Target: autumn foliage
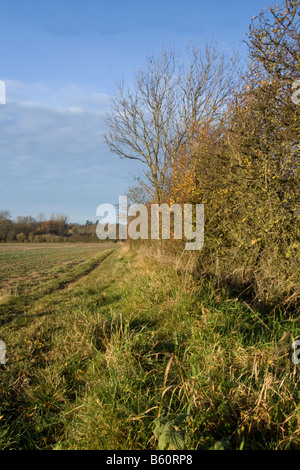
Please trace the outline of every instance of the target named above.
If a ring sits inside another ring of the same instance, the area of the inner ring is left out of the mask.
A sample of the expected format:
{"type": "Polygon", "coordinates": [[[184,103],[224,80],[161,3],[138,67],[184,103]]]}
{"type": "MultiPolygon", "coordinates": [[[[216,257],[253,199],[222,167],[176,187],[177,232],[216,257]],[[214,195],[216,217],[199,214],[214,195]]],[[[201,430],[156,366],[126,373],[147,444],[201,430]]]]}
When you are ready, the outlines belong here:
{"type": "MultiPolygon", "coordinates": [[[[283,309],[292,309],[299,313],[300,245],[299,237],[300,179],[299,171],[300,143],[300,105],[295,104],[292,99],[294,81],[300,78],[300,24],[299,20],[300,2],[295,0],[285,0],[281,7],[268,8],[251,21],[247,41],[250,61],[247,69],[240,77],[238,86],[225,96],[221,113],[212,117],[207,114],[189,121],[183,139],[181,133],[173,143],[173,151],[165,178],[162,202],[170,204],[205,204],[205,244],[198,256],[198,271],[219,283],[232,287],[239,295],[244,291],[263,305],[283,309]]],[[[171,240],[170,244],[178,254],[178,243],[171,240]]]]}
{"type": "Polygon", "coordinates": [[[199,256],[199,270],[217,280],[238,288],[240,292],[245,289],[253,292],[257,299],[271,305],[296,306],[299,299],[299,257],[300,253],[299,230],[299,194],[300,108],[291,99],[293,81],[300,77],[299,1],[286,1],[282,7],[271,8],[252,20],[248,37],[249,55],[252,59],[247,72],[241,79],[242,85],[226,104],[222,118],[217,122],[198,122],[189,132],[190,137],[174,158],[166,198],[169,203],[205,203],[205,245],[199,256]]]}

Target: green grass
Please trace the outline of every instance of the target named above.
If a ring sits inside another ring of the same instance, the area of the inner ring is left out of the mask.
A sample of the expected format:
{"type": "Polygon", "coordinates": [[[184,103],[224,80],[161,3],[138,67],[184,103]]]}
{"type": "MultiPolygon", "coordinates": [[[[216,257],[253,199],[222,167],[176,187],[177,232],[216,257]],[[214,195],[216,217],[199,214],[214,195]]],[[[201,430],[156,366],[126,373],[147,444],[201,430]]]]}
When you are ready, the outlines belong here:
{"type": "MultiPolygon", "coordinates": [[[[7,365],[1,366],[0,449],[156,449],[158,445],[153,433],[154,422],[159,416],[175,420],[181,412],[188,415],[181,424],[187,449],[207,449],[222,439],[230,449],[299,449],[299,367],[291,362],[291,342],[300,333],[296,323],[286,318],[264,317],[236,299],[230,298],[225,291],[215,289],[205,282],[196,281],[189,273],[180,272],[147,256],[118,249],[104,251],[84,261],[58,279],[51,279],[25,299],[29,306],[1,326],[1,337],[6,343],[8,354],[7,365]]],[[[9,304],[1,308],[8,309],[8,318],[12,315],[9,304]]]]}

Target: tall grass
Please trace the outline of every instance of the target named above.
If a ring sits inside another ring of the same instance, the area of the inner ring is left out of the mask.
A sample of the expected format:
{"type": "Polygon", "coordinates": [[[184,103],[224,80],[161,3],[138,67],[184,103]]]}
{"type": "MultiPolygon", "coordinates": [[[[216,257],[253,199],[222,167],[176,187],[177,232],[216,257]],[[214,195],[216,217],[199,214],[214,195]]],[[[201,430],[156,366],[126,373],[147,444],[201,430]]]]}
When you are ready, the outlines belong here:
{"type": "Polygon", "coordinates": [[[100,264],[98,268],[65,289],[53,292],[39,299],[33,304],[31,312],[3,327],[10,358],[1,371],[1,449],[156,449],[158,444],[153,433],[156,418],[164,416],[174,421],[179,414],[188,415],[181,425],[185,435],[186,449],[206,449],[222,439],[230,449],[299,449],[299,367],[291,362],[291,343],[298,333],[297,324],[286,317],[263,317],[260,312],[203,280],[197,282],[191,273],[174,268],[145,255],[117,250],[100,264]]]}

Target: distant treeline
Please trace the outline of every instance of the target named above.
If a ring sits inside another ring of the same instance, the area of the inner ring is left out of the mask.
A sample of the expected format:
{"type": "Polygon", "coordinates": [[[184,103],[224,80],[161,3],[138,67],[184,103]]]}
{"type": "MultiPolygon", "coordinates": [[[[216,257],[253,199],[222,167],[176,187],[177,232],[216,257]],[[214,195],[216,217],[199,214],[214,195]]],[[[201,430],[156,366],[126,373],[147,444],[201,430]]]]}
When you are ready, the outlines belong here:
{"type": "Polygon", "coordinates": [[[96,232],[96,228],[98,221],[94,222],[87,220],[85,224],[68,223],[68,216],[59,214],[51,216],[49,220],[45,220],[42,218],[38,220],[31,216],[17,216],[13,221],[9,211],[5,210],[0,210],[0,242],[32,242],[37,243],[44,242],[48,243],[59,242],[100,242],[96,232]]]}

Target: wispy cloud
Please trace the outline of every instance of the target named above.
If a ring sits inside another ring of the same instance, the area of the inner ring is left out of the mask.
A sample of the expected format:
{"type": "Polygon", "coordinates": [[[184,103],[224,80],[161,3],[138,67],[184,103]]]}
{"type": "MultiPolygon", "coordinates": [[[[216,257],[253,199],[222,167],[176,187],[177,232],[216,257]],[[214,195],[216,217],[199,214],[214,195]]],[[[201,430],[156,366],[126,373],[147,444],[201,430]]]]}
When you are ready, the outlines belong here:
{"type": "MultiPolygon", "coordinates": [[[[63,84],[59,87],[51,87],[47,84],[31,84],[19,82],[8,82],[9,97],[6,105],[0,108],[0,153],[1,169],[0,178],[1,204],[13,212],[22,197],[22,204],[28,201],[26,213],[30,213],[32,200],[38,197],[40,201],[56,201],[54,211],[67,212],[71,215],[72,208],[86,206],[91,213],[102,202],[116,202],[120,191],[125,191],[137,170],[137,166],[131,162],[125,161],[111,155],[103,140],[103,134],[105,130],[103,117],[109,97],[74,85],[63,84]]],[[[38,212],[45,212],[42,206],[38,212]]]]}
{"type": "Polygon", "coordinates": [[[64,110],[74,112],[84,111],[89,112],[96,112],[100,113],[106,110],[109,98],[107,94],[98,93],[89,89],[80,87],[76,85],[58,81],[49,83],[27,83],[20,81],[6,80],[7,96],[7,102],[41,107],[52,108],[59,110],[64,110]]]}

